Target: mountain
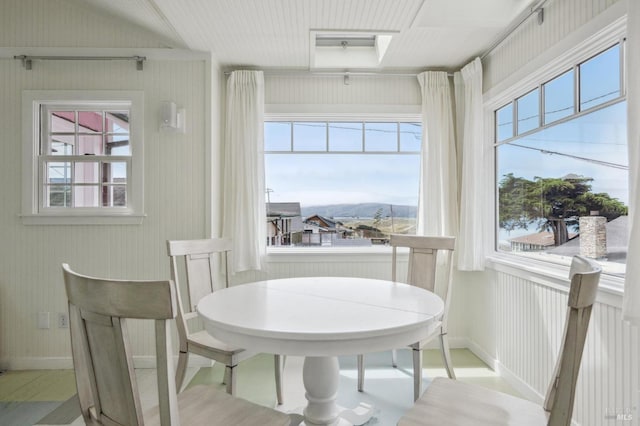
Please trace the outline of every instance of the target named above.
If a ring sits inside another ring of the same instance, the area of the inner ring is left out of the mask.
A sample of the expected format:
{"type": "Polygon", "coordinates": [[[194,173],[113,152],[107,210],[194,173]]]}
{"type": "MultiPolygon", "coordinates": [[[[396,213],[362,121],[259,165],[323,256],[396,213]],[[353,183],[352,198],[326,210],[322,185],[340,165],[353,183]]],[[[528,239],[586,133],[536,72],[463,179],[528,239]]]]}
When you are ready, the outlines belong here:
{"type": "MultiPolygon", "coordinates": [[[[342,204],[302,207],[301,211],[303,218],[305,218],[316,214],[324,217],[333,218],[349,217],[370,218],[374,217],[378,209],[382,209],[382,217],[391,216],[389,204],[375,203],[362,203],[360,204],[342,204]]],[[[393,217],[406,217],[415,218],[417,213],[417,206],[393,205],[393,217]]]]}

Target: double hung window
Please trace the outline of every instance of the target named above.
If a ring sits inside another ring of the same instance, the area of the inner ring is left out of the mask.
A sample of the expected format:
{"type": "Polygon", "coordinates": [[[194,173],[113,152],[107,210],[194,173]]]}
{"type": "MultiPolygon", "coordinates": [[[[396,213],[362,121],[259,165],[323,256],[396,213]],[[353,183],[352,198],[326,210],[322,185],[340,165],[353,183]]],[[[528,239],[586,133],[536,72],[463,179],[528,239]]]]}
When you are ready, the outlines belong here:
{"type": "Polygon", "coordinates": [[[25,115],[29,115],[31,127],[26,130],[25,153],[33,166],[26,176],[24,211],[23,218],[29,223],[134,223],[138,221],[142,212],[142,108],[141,95],[134,92],[116,94],[94,93],[92,98],[87,98],[92,93],[86,93],[81,97],[75,98],[76,93],[27,92],[25,96],[25,115]]]}

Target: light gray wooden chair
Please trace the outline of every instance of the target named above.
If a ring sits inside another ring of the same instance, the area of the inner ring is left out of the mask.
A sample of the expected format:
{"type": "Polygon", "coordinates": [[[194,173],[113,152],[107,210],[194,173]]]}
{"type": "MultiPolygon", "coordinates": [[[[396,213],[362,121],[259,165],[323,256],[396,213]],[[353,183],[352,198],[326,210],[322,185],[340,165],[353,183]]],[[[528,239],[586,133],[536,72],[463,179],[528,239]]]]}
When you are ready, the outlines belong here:
{"type": "MultiPolygon", "coordinates": [[[[238,363],[255,355],[255,353],[227,344],[216,339],[200,327],[194,327],[197,315],[196,307],[201,298],[216,290],[216,272],[221,270],[214,265],[219,261],[224,264],[225,287],[229,287],[229,277],[227,273],[228,256],[232,249],[232,240],[223,238],[167,241],[167,248],[171,263],[171,278],[186,297],[186,303],[178,293],[179,309],[177,317],[177,327],[179,339],[179,356],[176,371],[176,386],[179,391],[184,381],[189,355],[193,353],[221,363],[225,365],[224,381],[228,393],[234,395],[236,387],[236,378],[235,369],[238,363]],[[184,261],[184,274],[178,269],[181,257],[184,261]],[[185,279],[181,280],[182,275],[185,279]]],[[[274,354],[276,391],[278,404],[282,404],[282,372],[285,358],[274,354]]]]}
{"type": "MultiPolygon", "coordinates": [[[[449,377],[455,379],[448,341],[447,332],[448,315],[451,293],[452,257],[456,237],[435,237],[391,234],[389,243],[392,247],[392,280],[397,281],[397,247],[409,247],[409,255],[406,283],[435,292],[444,300],[444,312],[432,334],[426,339],[411,345],[413,357],[414,394],[414,402],[420,396],[422,385],[422,351],[427,343],[435,337],[439,337],[442,357],[449,377]]],[[[359,354],[357,358],[358,374],[358,390],[362,392],[364,387],[364,356],[359,354]]],[[[396,351],[392,350],[392,366],[397,368],[396,351]]]]}
{"type": "Polygon", "coordinates": [[[202,425],[289,426],[290,416],[229,395],[210,386],[195,386],[177,395],[173,374],[173,363],[170,321],[174,319],[178,310],[174,281],[129,281],[94,278],[74,273],[66,263],[62,266],[69,308],[72,354],[81,412],[86,425],[124,426],[151,425],[202,425]],[[159,405],[142,414],[128,334],[127,322],[128,318],[153,320],[155,325],[158,395],[159,405]]]}
{"type": "Polygon", "coordinates": [[[570,287],[568,299],[568,307],[563,339],[558,360],[549,386],[543,406],[509,395],[479,386],[443,378],[435,379],[409,412],[400,419],[398,426],[500,426],[505,425],[532,426],[537,425],[570,426],[575,396],[575,389],[592,309],[596,296],[601,269],[595,261],[576,255],[572,262],[570,272],[570,287]]]}

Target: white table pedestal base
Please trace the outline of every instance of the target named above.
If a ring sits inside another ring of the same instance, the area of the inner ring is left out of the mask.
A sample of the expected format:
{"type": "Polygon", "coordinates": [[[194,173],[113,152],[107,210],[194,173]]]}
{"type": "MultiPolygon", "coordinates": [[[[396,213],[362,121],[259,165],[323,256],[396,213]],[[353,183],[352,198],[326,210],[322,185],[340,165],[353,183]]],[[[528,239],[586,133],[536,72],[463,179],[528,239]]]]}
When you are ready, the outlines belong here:
{"type": "Polygon", "coordinates": [[[343,426],[361,425],[367,422],[373,415],[373,409],[371,405],[362,403],[355,409],[346,409],[336,404],[336,398],[339,382],[339,365],[337,357],[315,357],[307,356],[304,361],[303,368],[303,381],[306,391],[305,396],[308,402],[303,410],[304,420],[300,425],[313,426],[320,425],[343,426]]]}

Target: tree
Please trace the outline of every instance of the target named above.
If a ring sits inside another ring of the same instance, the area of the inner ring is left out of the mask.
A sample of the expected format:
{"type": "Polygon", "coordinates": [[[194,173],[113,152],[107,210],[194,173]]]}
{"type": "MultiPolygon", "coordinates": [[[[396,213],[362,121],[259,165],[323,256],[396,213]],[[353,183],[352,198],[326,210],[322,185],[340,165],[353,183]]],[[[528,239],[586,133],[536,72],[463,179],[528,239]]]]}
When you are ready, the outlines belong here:
{"type": "Polygon", "coordinates": [[[503,176],[499,184],[499,226],[509,231],[516,229],[526,229],[533,224],[539,224],[539,231],[546,230],[553,232],[556,245],[561,245],[568,241],[568,229],[572,228],[578,230],[580,216],[589,215],[593,210],[610,221],[622,215],[628,214],[628,208],[621,202],[605,193],[591,193],[591,186],[592,178],[570,174],[561,178],[550,178],[534,177],[533,181],[509,173],[503,176]]]}
{"type": "Polygon", "coordinates": [[[382,208],[378,208],[374,215],[373,220],[373,227],[378,228],[379,228],[382,220],[382,216],[383,210],[382,208]]]}

